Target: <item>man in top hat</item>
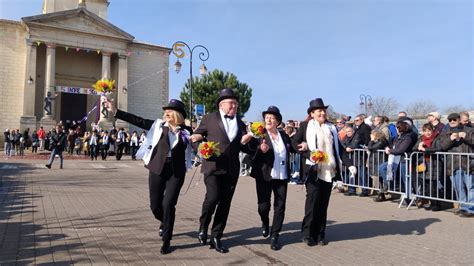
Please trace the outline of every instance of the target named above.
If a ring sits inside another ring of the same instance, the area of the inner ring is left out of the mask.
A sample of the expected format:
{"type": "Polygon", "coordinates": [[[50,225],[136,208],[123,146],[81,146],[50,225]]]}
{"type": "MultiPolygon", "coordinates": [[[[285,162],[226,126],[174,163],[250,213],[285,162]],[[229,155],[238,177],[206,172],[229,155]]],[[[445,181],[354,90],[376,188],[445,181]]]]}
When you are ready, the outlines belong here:
{"type": "Polygon", "coordinates": [[[306,191],[305,213],[302,226],[303,236],[303,240],[308,246],[321,245],[326,245],[325,236],[325,231],[327,219],[327,212],[332,186],[333,179],[341,179],[342,171],[342,159],[349,168],[351,174],[355,175],[357,171],[346,154],[339,140],[336,127],[327,120],[327,107],[321,98],[316,99],[311,100],[307,112],[311,118],[309,121],[301,123],[300,127],[292,140],[293,148],[301,153],[304,161],[304,172],[306,191]],[[327,155],[326,159],[320,162],[315,162],[310,159],[311,153],[316,150],[320,150],[327,155]]]}
{"type": "Polygon", "coordinates": [[[236,116],[239,103],[237,96],[231,88],[224,88],[220,93],[216,103],[219,110],[204,116],[200,124],[191,137],[193,143],[196,148],[200,141],[209,141],[218,142],[221,155],[218,157],[213,157],[203,161],[201,170],[204,175],[204,180],[206,187],[206,193],[202,208],[198,240],[202,245],[206,245],[207,241],[207,231],[213,215],[214,215],[214,222],[211,229],[210,247],[221,253],[225,253],[229,251],[220,241],[224,231],[230,208],[231,202],[236,186],[239,175],[240,168],[239,153],[242,148],[251,140],[252,136],[246,132],[246,127],[242,120],[236,116]]]}

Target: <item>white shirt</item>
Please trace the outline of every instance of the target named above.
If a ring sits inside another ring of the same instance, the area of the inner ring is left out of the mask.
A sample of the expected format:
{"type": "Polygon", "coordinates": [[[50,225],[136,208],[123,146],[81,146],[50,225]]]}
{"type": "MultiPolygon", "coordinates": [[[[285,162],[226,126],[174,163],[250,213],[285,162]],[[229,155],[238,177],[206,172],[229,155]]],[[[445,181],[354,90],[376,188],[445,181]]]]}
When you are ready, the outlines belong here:
{"type": "Polygon", "coordinates": [[[272,143],[274,155],[274,160],[273,167],[271,171],[271,173],[272,179],[283,180],[287,179],[288,178],[287,174],[286,161],[286,148],[281,136],[280,132],[277,131],[278,135],[276,140],[273,139],[269,133],[270,137],[272,143]]]}
{"type": "Polygon", "coordinates": [[[95,134],[92,134],[89,142],[90,145],[97,145],[97,138],[95,134]]]}
{"type": "Polygon", "coordinates": [[[219,111],[220,115],[223,122],[224,127],[228,137],[231,142],[234,140],[237,135],[238,131],[238,130],[237,117],[236,119],[235,115],[233,119],[223,117],[226,115],[220,110],[219,111]]]}
{"type": "Polygon", "coordinates": [[[169,125],[167,122],[162,126],[169,128],[168,133],[168,137],[170,145],[170,150],[168,153],[168,157],[170,157],[172,156],[171,151],[177,144],[179,140],[179,131],[175,132],[172,132],[171,127],[170,129],[169,125]]]}
{"type": "Polygon", "coordinates": [[[102,144],[107,145],[108,143],[109,136],[107,135],[106,135],[102,137],[102,144]]]}

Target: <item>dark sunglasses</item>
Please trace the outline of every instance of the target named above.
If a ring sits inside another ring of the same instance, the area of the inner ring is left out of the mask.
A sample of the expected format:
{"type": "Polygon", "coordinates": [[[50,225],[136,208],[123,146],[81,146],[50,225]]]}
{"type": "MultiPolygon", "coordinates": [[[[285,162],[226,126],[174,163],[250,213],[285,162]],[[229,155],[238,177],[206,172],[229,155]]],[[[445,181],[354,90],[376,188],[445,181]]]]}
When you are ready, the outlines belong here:
{"type": "Polygon", "coordinates": [[[459,119],[448,119],[448,122],[457,121],[459,119]]]}

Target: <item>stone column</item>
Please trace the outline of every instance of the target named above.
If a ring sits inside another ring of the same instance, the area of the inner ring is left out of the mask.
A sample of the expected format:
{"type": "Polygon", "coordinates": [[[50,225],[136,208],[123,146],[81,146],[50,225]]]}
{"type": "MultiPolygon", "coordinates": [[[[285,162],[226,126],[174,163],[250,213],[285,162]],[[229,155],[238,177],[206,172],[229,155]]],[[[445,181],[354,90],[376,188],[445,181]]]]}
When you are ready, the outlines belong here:
{"type": "MultiPolygon", "coordinates": [[[[111,53],[103,51],[102,54],[102,79],[110,79],[111,65],[111,53]]],[[[105,96],[99,96],[100,98],[100,122],[105,123],[111,123],[110,115],[107,119],[104,115],[103,106],[102,108],[102,103],[105,99],[105,96]]],[[[112,95],[107,96],[111,99],[112,99],[112,95]]]]}
{"type": "Polygon", "coordinates": [[[34,42],[27,41],[26,69],[25,70],[24,92],[23,97],[23,113],[20,119],[20,128],[22,131],[27,128],[33,130],[37,128],[35,112],[35,106],[36,84],[36,69],[37,47],[34,42]]]}
{"type": "MultiPolygon", "coordinates": [[[[128,92],[129,94],[128,87],[128,70],[127,55],[119,55],[118,81],[117,82],[117,101],[116,105],[119,110],[128,111],[128,92]]],[[[125,121],[118,120],[116,123],[117,128],[123,127],[127,129],[128,125],[125,121]]]]}
{"type": "Polygon", "coordinates": [[[43,109],[44,114],[41,120],[41,124],[45,125],[53,125],[57,122],[53,119],[55,110],[55,105],[54,103],[57,96],[55,93],[55,70],[56,44],[47,43],[46,57],[45,80],[44,92],[43,109]],[[46,107],[50,106],[50,108],[46,107]]]}

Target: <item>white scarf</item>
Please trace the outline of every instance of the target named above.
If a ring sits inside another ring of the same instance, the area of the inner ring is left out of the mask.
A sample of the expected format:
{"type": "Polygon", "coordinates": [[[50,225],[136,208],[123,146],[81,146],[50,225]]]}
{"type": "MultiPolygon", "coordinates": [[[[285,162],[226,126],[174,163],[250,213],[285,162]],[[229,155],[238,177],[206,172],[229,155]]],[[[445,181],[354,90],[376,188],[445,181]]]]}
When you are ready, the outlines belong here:
{"type": "MultiPolygon", "coordinates": [[[[336,166],[335,155],[333,145],[336,140],[332,131],[329,125],[325,123],[321,125],[314,120],[310,120],[308,124],[306,132],[306,138],[308,146],[308,149],[312,152],[316,150],[320,150],[326,153],[329,159],[325,162],[318,163],[318,178],[324,180],[322,181],[331,182],[336,173],[336,166]]],[[[314,165],[316,164],[307,158],[306,164],[310,165],[314,165]]]]}

